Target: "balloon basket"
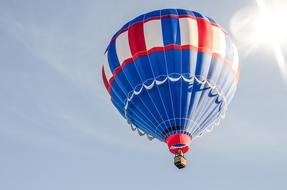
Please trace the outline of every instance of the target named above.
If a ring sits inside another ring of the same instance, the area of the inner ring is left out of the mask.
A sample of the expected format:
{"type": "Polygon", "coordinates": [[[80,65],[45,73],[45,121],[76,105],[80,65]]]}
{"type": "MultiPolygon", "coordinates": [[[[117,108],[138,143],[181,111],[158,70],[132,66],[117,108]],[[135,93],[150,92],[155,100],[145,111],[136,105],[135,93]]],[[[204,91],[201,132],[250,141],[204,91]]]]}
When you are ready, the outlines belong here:
{"type": "Polygon", "coordinates": [[[176,155],[174,158],[174,165],[179,169],[185,168],[187,164],[187,160],[185,159],[183,155],[176,155]]]}

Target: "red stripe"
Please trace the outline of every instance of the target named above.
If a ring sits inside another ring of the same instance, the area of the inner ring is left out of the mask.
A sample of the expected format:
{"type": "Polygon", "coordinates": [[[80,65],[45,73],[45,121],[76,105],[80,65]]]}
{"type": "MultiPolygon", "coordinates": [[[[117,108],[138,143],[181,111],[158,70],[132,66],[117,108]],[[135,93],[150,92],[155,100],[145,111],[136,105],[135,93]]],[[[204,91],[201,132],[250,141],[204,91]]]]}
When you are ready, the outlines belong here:
{"type": "Polygon", "coordinates": [[[199,52],[209,53],[214,58],[220,59],[223,63],[227,65],[230,71],[230,72],[234,73],[235,77],[235,81],[239,79],[239,69],[238,72],[235,72],[232,67],[232,63],[229,61],[223,58],[220,54],[214,53],[209,49],[204,47],[197,48],[197,47],[190,45],[184,45],[170,44],[164,47],[155,47],[147,51],[137,52],[134,57],[135,58],[129,58],[124,61],[122,65],[123,66],[119,66],[114,70],[113,75],[113,76],[109,81],[109,83],[112,84],[115,79],[116,75],[123,70],[125,66],[131,63],[138,58],[142,57],[143,56],[147,56],[155,52],[162,52],[168,50],[191,50],[199,52]]]}
{"type": "Polygon", "coordinates": [[[198,52],[205,52],[211,54],[212,54],[212,50],[209,48],[203,47],[199,47],[197,48],[198,52]]]}
{"type": "MultiPolygon", "coordinates": [[[[114,76],[115,78],[117,74],[121,71],[122,71],[122,67],[120,66],[118,66],[114,71],[113,77],[114,76]]],[[[132,58],[131,61],[129,63],[133,62],[132,61],[132,58]]]]}
{"type": "Polygon", "coordinates": [[[203,19],[197,19],[198,31],[198,47],[200,47],[210,49],[212,48],[212,31],[211,24],[205,20],[203,19]]]}
{"type": "Polygon", "coordinates": [[[142,51],[146,51],[146,47],[144,35],[143,26],[143,22],[140,22],[133,25],[131,26],[133,27],[129,27],[128,32],[128,36],[129,44],[131,51],[132,55],[135,55],[137,52],[142,51]]]}
{"type": "Polygon", "coordinates": [[[109,93],[111,92],[111,87],[106,77],[105,70],[104,72],[104,67],[102,67],[102,76],[104,84],[106,88],[109,93]]]}
{"type": "Polygon", "coordinates": [[[194,46],[190,45],[182,45],[182,50],[189,50],[198,51],[198,48],[194,46]]]}
{"type": "Polygon", "coordinates": [[[131,62],[133,62],[134,58],[129,58],[124,61],[123,62],[121,65],[121,67],[125,67],[125,65],[131,62]]]}
{"type": "Polygon", "coordinates": [[[115,78],[113,75],[109,80],[109,84],[112,84],[114,82],[115,78]]]}

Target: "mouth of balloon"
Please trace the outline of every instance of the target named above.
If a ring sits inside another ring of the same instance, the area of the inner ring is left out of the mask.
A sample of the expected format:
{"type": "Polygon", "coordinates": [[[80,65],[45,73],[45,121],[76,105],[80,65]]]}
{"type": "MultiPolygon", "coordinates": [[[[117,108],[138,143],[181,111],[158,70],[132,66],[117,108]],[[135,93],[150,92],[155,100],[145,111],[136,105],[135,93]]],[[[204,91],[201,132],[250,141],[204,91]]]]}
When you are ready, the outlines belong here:
{"type": "Polygon", "coordinates": [[[179,151],[183,151],[181,152],[184,153],[188,152],[189,148],[190,147],[192,138],[188,135],[180,133],[175,134],[171,135],[166,139],[166,142],[171,153],[176,154],[180,153],[179,152],[179,151]]]}

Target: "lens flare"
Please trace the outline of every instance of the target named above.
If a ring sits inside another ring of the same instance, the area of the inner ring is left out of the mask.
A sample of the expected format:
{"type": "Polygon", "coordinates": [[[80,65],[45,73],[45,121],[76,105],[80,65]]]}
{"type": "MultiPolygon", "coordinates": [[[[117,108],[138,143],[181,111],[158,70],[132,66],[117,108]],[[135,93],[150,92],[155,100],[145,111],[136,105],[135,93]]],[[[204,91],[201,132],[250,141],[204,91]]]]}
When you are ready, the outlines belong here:
{"type": "Polygon", "coordinates": [[[262,0],[256,0],[256,6],[243,9],[234,14],[230,22],[231,32],[234,36],[238,43],[240,50],[240,46],[246,53],[246,55],[263,47],[268,49],[274,52],[274,56],[276,60],[277,65],[284,79],[284,82],[287,82],[287,66],[283,51],[285,47],[287,50],[287,25],[285,24],[287,19],[287,1],[271,1],[267,4],[262,0]]]}
{"type": "Polygon", "coordinates": [[[275,40],[278,44],[279,43],[286,40],[287,27],[285,25],[283,20],[285,15],[281,13],[271,14],[267,13],[265,14],[259,14],[255,19],[255,31],[256,35],[255,36],[257,41],[259,41],[262,43],[273,43],[275,40]]]}

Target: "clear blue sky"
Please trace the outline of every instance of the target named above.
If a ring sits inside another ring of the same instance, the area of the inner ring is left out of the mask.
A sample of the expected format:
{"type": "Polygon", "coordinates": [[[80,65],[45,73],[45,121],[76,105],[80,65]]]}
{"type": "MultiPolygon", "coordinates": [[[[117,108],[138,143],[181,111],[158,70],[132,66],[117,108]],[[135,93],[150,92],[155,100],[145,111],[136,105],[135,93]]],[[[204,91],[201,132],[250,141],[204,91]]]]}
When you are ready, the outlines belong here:
{"type": "Polygon", "coordinates": [[[103,53],[110,38],[124,23],[138,15],[155,9],[168,8],[181,8],[195,10],[213,18],[229,31],[231,16],[241,9],[255,5],[254,1],[220,0],[199,1],[191,0],[158,1],[152,0],[147,1],[135,0],[124,1],[94,0],[75,1],[61,0],[38,1],[34,0],[0,0],[0,190],[66,190],[125,189],[171,189],[180,188],[212,190],[235,190],[250,189],[255,190],[286,189],[287,161],[287,109],[287,92],[271,52],[266,48],[259,48],[246,56],[243,48],[239,49],[241,69],[241,77],[237,93],[221,126],[212,133],[194,141],[190,152],[187,156],[189,163],[185,170],[177,170],[173,165],[173,157],[168,151],[166,145],[156,140],[150,142],[132,132],[111,104],[101,81],[100,70],[104,58],[103,53]]]}

